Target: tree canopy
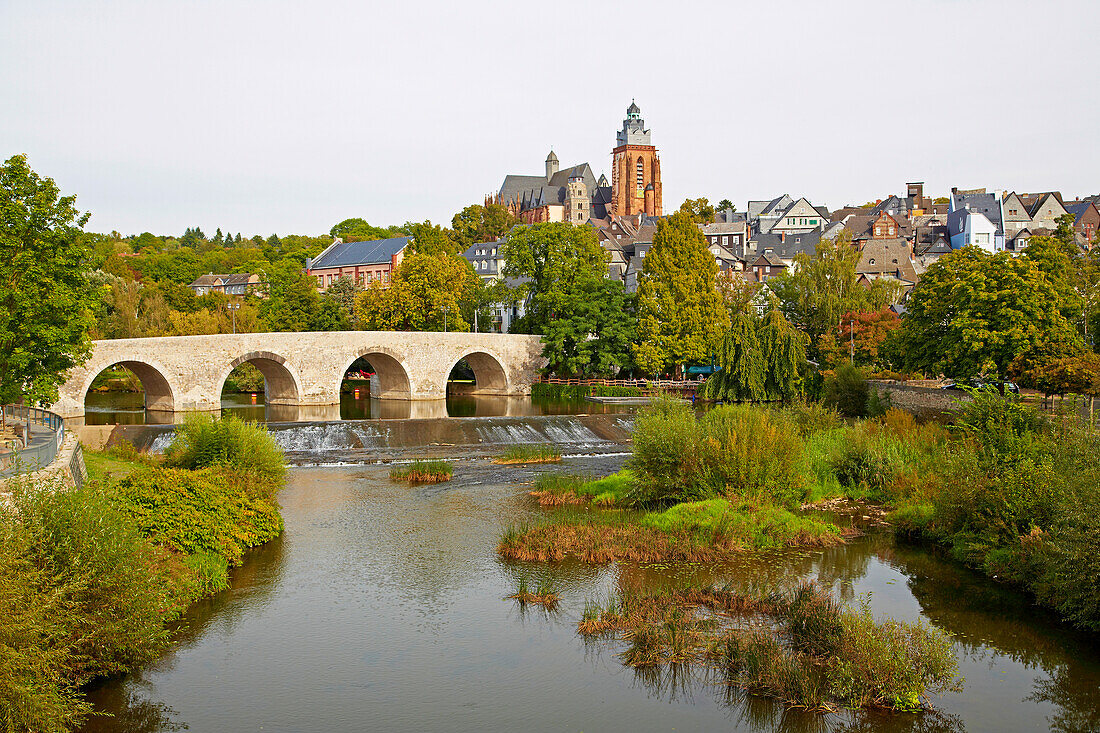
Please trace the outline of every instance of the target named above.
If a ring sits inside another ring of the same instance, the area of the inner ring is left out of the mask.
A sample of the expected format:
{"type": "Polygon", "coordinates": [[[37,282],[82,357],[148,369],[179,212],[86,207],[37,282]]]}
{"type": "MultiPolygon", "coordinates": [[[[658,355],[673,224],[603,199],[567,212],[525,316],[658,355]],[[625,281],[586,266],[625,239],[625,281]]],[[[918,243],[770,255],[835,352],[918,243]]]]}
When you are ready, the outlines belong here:
{"type": "Polygon", "coordinates": [[[638,299],[639,324],[635,360],[639,368],[648,373],[658,373],[668,366],[709,361],[729,323],[729,316],[717,287],[718,266],[707,248],[704,236],[688,213],[678,212],[658,223],[652,246],[645,257],[639,282],[638,299]]]}
{"type": "Polygon", "coordinates": [[[548,360],[548,368],[555,374],[585,377],[613,377],[620,370],[629,368],[632,364],[632,345],[635,339],[637,326],[636,297],[626,292],[621,282],[601,278],[583,280],[576,286],[570,306],[558,311],[548,323],[544,337],[544,355],[548,360]]]}
{"type": "Polygon", "coordinates": [[[944,256],[930,266],[910,296],[905,317],[897,333],[899,357],[907,367],[958,378],[981,376],[1005,378],[1014,359],[1045,344],[1061,350],[1080,351],[1081,345],[1079,337],[1060,311],[1058,293],[1051,281],[1032,261],[1003,252],[993,255],[977,247],[969,246],[944,256]]]}
{"type": "Polygon", "coordinates": [[[469,262],[460,256],[443,251],[436,250],[427,252],[415,251],[406,255],[393,273],[388,287],[377,281],[357,296],[355,307],[355,313],[360,327],[370,330],[434,331],[469,331],[471,326],[464,318],[466,306],[481,282],[469,262]]]}
{"type": "Polygon", "coordinates": [[[834,240],[824,239],[820,241],[813,256],[802,253],[795,255],[795,267],[785,274],[768,281],[768,286],[776,296],[786,317],[809,336],[811,353],[820,354],[821,336],[835,329],[844,313],[874,311],[897,301],[900,295],[900,283],[877,278],[868,288],[861,285],[856,270],[861,254],[851,243],[850,236],[845,233],[834,240]]]}
{"type": "Polygon", "coordinates": [[[77,210],[74,196],[62,196],[53,179],[41,177],[31,169],[25,155],[15,155],[0,165],[0,403],[22,400],[44,404],[55,400],[66,371],[84,361],[90,352],[89,328],[94,324],[95,287],[86,274],[90,246],[82,230],[90,215],[77,210]]]}
{"type": "Polygon", "coordinates": [[[453,216],[451,224],[455,241],[461,245],[462,251],[475,244],[498,240],[517,224],[517,220],[505,206],[490,203],[485,205],[472,205],[466,207],[453,216]]]}
{"type": "Polygon", "coordinates": [[[515,330],[528,333],[545,334],[552,319],[578,308],[580,298],[593,291],[592,283],[604,278],[607,271],[607,254],[600,245],[593,228],[565,223],[545,223],[518,227],[512,231],[501,251],[505,264],[504,277],[526,280],[518,287],[527,304],[526,316],[515,324],[515,330]]]}

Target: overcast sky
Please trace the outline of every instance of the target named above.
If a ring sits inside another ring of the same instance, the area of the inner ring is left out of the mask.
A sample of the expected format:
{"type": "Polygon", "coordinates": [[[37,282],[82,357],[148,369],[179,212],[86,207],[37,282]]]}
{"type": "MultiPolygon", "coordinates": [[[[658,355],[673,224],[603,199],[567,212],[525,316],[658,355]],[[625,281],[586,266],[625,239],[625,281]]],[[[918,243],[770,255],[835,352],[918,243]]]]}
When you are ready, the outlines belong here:
{"type": "Polygon", "coordinates": [[[1100,192],[1100,1],[1045,2],[947,0],[939,2],[544,2],[295,2],[224,0],[205,2],[0,0],[0,156],[26,152],[35,171],[53,178],[91,214],[90,231],[181,233],[188,225],[250,234],[323,233],[341,219],[358,215],[378,225],[425,219],[447,224],[455,212],[498,188],[505,173],[539,174],[551,145],[565,167],[585,161],[610,176],[610,152],[631,98],[636,99],[661,155],[666,212],[690,195],[744,202],[789,193],[832,208],[904,192],[905,181],[920,180],[937,196],[951,187],[1061,191],[1070,198],[1100,192]]]}

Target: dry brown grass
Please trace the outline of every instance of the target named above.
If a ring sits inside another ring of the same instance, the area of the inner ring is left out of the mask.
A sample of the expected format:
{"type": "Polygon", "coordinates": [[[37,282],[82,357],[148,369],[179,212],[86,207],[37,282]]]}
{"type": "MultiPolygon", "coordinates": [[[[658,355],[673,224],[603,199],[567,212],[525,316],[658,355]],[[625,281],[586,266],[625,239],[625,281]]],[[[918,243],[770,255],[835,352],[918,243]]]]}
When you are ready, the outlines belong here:
{"type": "MultiPolygon", "coordinates": [[[[686,533],[675,534],[626,521],[577,521],[565,520],[534,525],[506,534],[498,546],[498,552],[503,557],[511,560],[541,562],[558,561],[571,557],[589,563],[602,564],[614,561],[655,562],[716,562],[730,559],[749,549],[738,540],[721,536],[704,545],[686,533]]],[[[790,546],[821,547],[843,543],[844,538],[833,536],[818,537],[798,535],[789,542],[790,546]]],[[[556,495],[547,501],[559,501],[562,495],[556,495]]]]}
{"type": "Polygon", "coordinates": [[[578,495],[571,491],[560,493],[552,491],[544,491],[534,490],[528,493],[537,500],[540,506],[545,507],[556,507],[574,505],[583,505],[589,502],[590,497],[578,495]]]}

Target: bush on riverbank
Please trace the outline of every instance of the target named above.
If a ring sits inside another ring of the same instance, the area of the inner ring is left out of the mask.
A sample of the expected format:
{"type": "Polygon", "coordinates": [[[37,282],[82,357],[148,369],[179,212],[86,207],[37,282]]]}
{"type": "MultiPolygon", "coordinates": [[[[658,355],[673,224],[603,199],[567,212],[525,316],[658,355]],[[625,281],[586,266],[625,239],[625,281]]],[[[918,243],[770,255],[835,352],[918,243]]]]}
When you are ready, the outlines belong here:
{"type": "Polygon", "coordinates": [[[170,640],[169,627],[195,599],[227,586],[228,565],[240,563],[244,550],[275,537],[283,527],[274,495],[284,480],[283,466],[273,467],[268,460],[277,450],[269,436],[249,435],[238,426],[229,426],[220,439],[242,450],[232,450],[214,440],[191,441],[208,448],[196,454],[221,456],[211,466],[196,471],[158,466],[150,457],[127,456],[125,450],[112,452],[82,488],[72,489],[51,478],[16,482],[12,507],[0,508],[0,730],[67,731],[78,725],[90,709],[79,687],[94,678],[131,671],[163,652],[170,640]]]}
{"type": "Polygon", "coordinates": [[[991,392],[978,392],[960,411],[956,425],[957,436],[943,451],[941,463],[910,491],[900,494],[893,517],[898,534],[939,543],[964,563],[1031,591],[1039,602],[1058,611],[1067,620],[1082,627],[1100,631],[1100,497],[1100,438],[1069,423],[1051,424],[1031,408],[991,392]]]}
{"type": "Polygon", "coordinates": [[[793,508],[803,499],[806,488],[805,464],[802,460],[803,443],[795,424],[782,412],[741,405],[719,407],[697,418],[689,405],[670,400],[662,400],[639,413],[635,421],[633,467],[637,473],[637,498],[640,503],[664,504],[720,498],[775,503],[793,508]]]}
{"type": "Polygon", "coordinates": [[[212,467],[226,467],[252,475],[255,485],[265,491],[277,490],[284,482],[286,469],[283,452],[263,427],[255,423],[243,421],[231,416],[219,418],[204,414],[190,416],[176,429],[175,438],[166,451],[164,461],[165,467],[197,470],[212,467]]]}
{"type": "Polygon", "coordinates": [[[90,709],[80,692],[80,686],[94,678],[128,671],[160,654],[170,639],[166,625],[177,618],[195,594],[195,581],[179,557],[148,542],[102,487],[91,485],[71,490],[55,480],[19,483],[14,493],[14,507],[0,516],[0,730],[66,731],[75,726],[90,709]]]}

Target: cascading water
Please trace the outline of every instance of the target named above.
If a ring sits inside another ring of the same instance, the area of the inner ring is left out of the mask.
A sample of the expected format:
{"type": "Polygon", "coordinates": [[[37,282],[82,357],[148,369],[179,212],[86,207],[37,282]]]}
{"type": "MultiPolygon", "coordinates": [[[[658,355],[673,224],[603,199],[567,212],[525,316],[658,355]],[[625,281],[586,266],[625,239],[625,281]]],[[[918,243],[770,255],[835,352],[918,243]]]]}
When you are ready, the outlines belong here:
{"type": "MultiPolygon", "coordinates": [[[[552,444],[572,453],[605,453],[620,451],[634,429],[632,415],[557,415],[547,416],[378,420],[281,424],[268,424],[271,435],[293,464],[328,463],[352,463],[420,456],[447,457],[496,454],[505,446],[517,444],[552,444]]],[[[155,453],[163,453],[175,436],[171,427],[134,426],[135,435],[125,436],[137,445],[155,453]]]]}

